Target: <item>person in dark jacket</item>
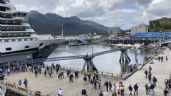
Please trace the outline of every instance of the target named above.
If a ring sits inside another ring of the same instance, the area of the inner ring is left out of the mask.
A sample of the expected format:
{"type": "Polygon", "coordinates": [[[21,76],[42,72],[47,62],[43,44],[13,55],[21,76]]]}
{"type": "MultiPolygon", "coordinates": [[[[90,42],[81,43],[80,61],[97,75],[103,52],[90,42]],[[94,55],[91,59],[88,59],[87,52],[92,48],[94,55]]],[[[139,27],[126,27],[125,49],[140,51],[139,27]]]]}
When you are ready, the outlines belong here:
{"type": "Polygon", "coordinates": [[[148,95],[149,93],[150,87],[149,89],[148,83],[146,84],[145,85],[146,94],[148,95]]]}
{"type": "Polygon", "coordinates": [[[106,88],[107,93],[108,92],[108,88],[109,84],[107,80],[104,84],[106,88]]]}
{"type": "Polygon", "coordinates": [[[154,87],[156,87],[156,85],[157,79],[154,75],[153,80],[154,87]]]}
{"type": "Polygon", "coordinates": [[[163,93],[164,93],[164,96],[168,96],[168,92],[169,92],[167,88],[166,87],[163,93]]]}
{"type": "Polygon", "coordinates": [[[112,84],[110,80],[109,83],[109,90],[112,91],[112,84]]]}
{"type": "Polygon", "coordinates": [[[147,79],[148,74],[148,70],[144,70],[146,71],[144,72],[147,79]]]}
{"type": "Polygon", "coordinates": [[[134,95],[138,95],[138,87],[137,82],[134,86],[134,95]]]}
{"type": "Polygon", "coordinates": [[[132,95],[132,91],[133,89],[131,85],[130,84],[128,88],[130,92],[129,96],[132,95]]]}
{"type": "Polygon", "coordinates": [[[148,79],[150,83],[151,81],[151,76],[152,76],[150,72],[148,75],[148,79]]]}
{"type": "Polygon", "coordinates": [[[87,93],[86,89],[82,89],[82,96],[88,96],[87,93]]]}
{"type": "Polygon", "coordinates": [[[154,84],[151,84],[150,89],[153,95],[155,95],[154,88],[155,87],[154,84]]]}

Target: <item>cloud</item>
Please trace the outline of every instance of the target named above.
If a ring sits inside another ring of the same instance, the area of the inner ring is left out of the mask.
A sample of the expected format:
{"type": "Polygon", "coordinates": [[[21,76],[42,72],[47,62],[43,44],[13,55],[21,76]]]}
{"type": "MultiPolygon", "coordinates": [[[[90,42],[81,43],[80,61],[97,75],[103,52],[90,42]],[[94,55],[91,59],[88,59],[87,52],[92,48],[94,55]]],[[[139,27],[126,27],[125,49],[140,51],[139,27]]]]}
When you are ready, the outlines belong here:
{"type": "Polygon", "coordinates": [[[13,4],[17,7],[17,10],[27,11],[27,12],[31,10],[35,10],[39,11],[43,13],[55,13],[66,17],[73,16],[77,16],[85,20],[91,20],[104,25],[109,26],[118,26],[122,28],[129,28],[135,25],[139,24],[143,22],[147,24],[148,24],[148,20],[158,18],[164,16],[171,16],[171,14],[168,9],[171,9],[171,0],[11,0],[13,4]]]}

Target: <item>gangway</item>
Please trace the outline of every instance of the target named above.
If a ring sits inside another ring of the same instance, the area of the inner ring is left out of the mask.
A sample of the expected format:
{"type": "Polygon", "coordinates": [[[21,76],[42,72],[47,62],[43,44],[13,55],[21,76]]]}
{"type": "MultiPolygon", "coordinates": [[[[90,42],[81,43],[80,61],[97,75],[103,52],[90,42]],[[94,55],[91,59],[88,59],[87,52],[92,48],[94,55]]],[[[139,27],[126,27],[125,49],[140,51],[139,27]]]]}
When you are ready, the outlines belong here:
{"type": "MultiPolygon", "coordinates": [[[[38,63],[40,64],[44,62],[51,62],[56,61],[67,60],[78,59],[82,59],[86,62],[85,63],[83,67],[83,70],[88,72],[97,71],[98,71],[94,64],[93,63],[93,58],[96,58],[94,57],[99,56],[105,54],[111,53],[117,51],[121,51],[121,55],[120,60],[125,61],[127,60],[126,64],[127,63],[131,62],[130,61],[130,60],[126,52],[126,50],[129,48],[115,48],[105,51],[94,53],[83,55],[68,56],[56,57],[49,58],[35,59],[30,59],[26,60],[26,63],[29,64],[38,64],[38,63]]],[[[124,62],[120,62],[122,63],[124,62]]],[[[122,65],[124,64],[120,64],[122,65]]]]}

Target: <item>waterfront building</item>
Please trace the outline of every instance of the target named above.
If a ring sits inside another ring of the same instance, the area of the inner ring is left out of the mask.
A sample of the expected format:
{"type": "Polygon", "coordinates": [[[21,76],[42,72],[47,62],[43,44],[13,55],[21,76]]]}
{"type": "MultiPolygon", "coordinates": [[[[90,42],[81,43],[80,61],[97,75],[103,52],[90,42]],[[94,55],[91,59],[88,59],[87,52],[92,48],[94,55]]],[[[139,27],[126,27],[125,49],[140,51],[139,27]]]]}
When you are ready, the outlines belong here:
{"type": "Polygon", "coordinates": [[[138,32],[148,32],[148,26],[142,23],[143,24],[140,24],[137,26],[132,27],[131,30],[131,34],[134,34],[138,32]]]}

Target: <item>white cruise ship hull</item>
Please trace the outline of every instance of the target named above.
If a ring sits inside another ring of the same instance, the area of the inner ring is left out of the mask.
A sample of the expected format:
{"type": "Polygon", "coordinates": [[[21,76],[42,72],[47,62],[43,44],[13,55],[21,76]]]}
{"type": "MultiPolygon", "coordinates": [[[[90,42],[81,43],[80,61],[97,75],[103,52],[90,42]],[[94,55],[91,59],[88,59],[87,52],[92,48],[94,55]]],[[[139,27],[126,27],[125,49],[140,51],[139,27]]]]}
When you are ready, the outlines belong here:
{"type": "Polygon", "coordinates": [[[34,49],[38,49],[39,47],[40,41],[36,40],[32,40],[34,41],[28,41],[14,42],[0,42],[0,53],[3,54],[11,53],[21,51],[34,49]]]}

